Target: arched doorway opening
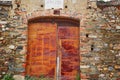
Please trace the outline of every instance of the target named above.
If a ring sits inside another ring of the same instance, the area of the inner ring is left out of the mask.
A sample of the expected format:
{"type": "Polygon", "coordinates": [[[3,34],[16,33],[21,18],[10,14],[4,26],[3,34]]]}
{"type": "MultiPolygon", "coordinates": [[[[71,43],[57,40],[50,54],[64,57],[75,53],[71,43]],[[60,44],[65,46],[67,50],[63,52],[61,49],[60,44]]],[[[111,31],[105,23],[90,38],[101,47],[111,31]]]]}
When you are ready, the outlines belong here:
{"type": "Polygon", "coordinates": [[[28,23],[28,46],[27,59],[26,74],[29,75],[34,76],[38,76],[43,75],[47,77],[54,78],[54,80],[75,80],[76,76],[80,74],[80,62],[79,41],[80,34],[79,36],[79,25],[80,27],[79,21],[80,20],[61,16],[42,16],[40,17],[34,18],[29,20],[28,23]]]}

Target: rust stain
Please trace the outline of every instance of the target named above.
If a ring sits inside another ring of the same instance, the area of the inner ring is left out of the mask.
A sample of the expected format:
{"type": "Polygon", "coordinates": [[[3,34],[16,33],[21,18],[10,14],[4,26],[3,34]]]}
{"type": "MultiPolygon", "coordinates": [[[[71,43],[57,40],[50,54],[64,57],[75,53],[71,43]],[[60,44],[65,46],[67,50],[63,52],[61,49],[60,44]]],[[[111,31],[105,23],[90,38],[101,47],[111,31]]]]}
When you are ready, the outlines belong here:
{"type": "Polygon", "coordinates": [[[56,30],[57,32],[56,28],[57,29],[55,24],[45,23],[34,23],[30,25],[29,26],[29,32],[28,41],[29,39],[28,44],[28,59],[27,64],[28,62],[26,70],[28,72],[25,72],[29,75],[36,76],[44,75],[48,77],[54,78],[55,76],[56,62],[55,64],[56,60],[56,30]]]}
{"type": "Polygon", "coordinates": [[[55,79],[56,77],[56,57],[59,56],[60,56],[60,72],[61,80],[75,80],[76,75],[78,74],[80,70],[79,63],[80,63],[79,58],[80,60],[79,53],[79,27],[73,26],[57,26],[56,24],[46,23],[33,23],[29,25],[28,42],[28,50],[27,59],[26,72],[28,75],[35,76],[46,75],[44,76],[50,77],[55,79]]]}
{"type": "Polygon", "coordinates": [[[80,71],[79,58],[79,38],[78,40],[79,34],[78,36],[79,32],[78,29],[80,28],[76,27],[67,27],[61,26],[63,27],[58,27],[59,35],[58,33],[59,37],[59,44],[60,48],[59,51],[60,49],[61,61],[61,75],[62,79],[60,80],[75,80],[76,76],[79,72],[80,71]]]}

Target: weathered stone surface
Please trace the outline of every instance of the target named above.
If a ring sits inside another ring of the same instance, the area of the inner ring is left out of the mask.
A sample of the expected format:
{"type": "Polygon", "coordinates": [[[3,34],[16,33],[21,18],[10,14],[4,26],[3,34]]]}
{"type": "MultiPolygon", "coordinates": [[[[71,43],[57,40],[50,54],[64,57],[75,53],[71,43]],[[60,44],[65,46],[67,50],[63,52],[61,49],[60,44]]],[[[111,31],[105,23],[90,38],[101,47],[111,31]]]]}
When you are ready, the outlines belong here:
{"type": "Polygon", "coordinates": [[[92,34],[91,34],[87,37],[92,38],[97,38],[97,36],[92,34]]]}
{"type": "Polygon", "coordinates": [[[14,45],[10,45],[9,48],[11,49],[15,49],[15,46],[14,45]]]}
{"type": "Polygon", "coordinates": [[[25,80],[24,77],[24,76],[19,75],[15,75],[12,77],[16,80],[25,80]]]}
{"type": "MultiPolygon", "coordinates": [[[[120,58],[119,60],[120,54],[120,33],[120,23],[116,24],[114,23],[119,21],[114,19],[116,18],[110,14],[110,15],[111,16],[103,14],[97,12],[97,13],[93,10],[97,10],[97,8],[95,4],[94,5],[92,4],[96,2],[91,3],[89,0],[74,0],[68,1],[70,0],[64,0],[64,4],[68,6],[62,10],[60,10],[60,16],[62,16],[75,17],[80,19],[80,44],[81,64],[81,74],[85,73],[83,74],[86,75],[81,78],[88,78],[92,80],[93,77],[95,80],[99,80],[95,78],[99,77],[100,77],[100,80],[108,80],[112,79],[113,80],[119,79],[120,73],[119,74],[120,68],[120,58]],[[90,72],[92,73],[91,77],[86,76],[88,75],[91,73],[90,72]],[[105,18],[110,24],[110,25],[106,23],[105,18]],[[95,8],[93,9],[92,8],[93,6],[95,8]],[[99,71],[101,72],[97,72],[97,70],[99,71]],[[109,16],[110,18],[106,17],[109,16]],[[88,67],[91,66],[92,64],[92,67],[88,67]]],[[[12,8],[8,6],[1,6],[0,4],[0,65],[0,76],[2,76],[2,74],[6,74],[7,72],[11,72],[15,74],[20,72],[24,72],[25,70],[21,65],[26,61],[25,54],[28,51],[23,47],[27,47],[27,27],[28,29],[27,21],[28,19],[40,16],[54,16],[53,11],[54,10],[44,10],[44,5],[44,0],[38,1],[40,0],[35,0],[34,2],[29,0],[14,0],[17,1],[12,3],[13,7],[14,8],[12,8]],[[40,5],[43,5],[43,7],[40,7],[40,5]],[[19,7],[17,6],[19,3],[19,7]]],[[[18,75],[16,78],[16,80],[20,80],[17,77],[21,77],[18,75]]],[[[115,14],[118,16],[120,11],[119,11],[115,14]]]]}

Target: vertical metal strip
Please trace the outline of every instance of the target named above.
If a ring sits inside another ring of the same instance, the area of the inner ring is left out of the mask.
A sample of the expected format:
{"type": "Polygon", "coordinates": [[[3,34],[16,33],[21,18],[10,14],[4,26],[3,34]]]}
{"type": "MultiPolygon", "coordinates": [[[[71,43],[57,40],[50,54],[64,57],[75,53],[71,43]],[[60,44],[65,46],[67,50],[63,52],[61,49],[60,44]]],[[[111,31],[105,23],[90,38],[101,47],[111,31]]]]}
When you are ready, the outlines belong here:
{"type": "Polygon", "coordinates": [[[59,61],[60,63],[59,58],[59,44],[58,31],[58,26],[55,22],[57,28],[55,29],[57,29],[56,32],[56,43],[57,47],[56,54],[56,80],[59,80],[59,68],[60,66],[59,61]]]}

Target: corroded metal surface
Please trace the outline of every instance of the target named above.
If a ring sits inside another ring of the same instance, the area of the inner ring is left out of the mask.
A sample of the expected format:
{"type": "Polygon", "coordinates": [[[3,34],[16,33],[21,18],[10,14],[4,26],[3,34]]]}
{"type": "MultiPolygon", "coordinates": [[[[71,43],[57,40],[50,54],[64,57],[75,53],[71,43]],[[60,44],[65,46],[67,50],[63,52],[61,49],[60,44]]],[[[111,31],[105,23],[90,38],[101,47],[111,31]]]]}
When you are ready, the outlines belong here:
{"type": "Polygon", "coordinates": [[[28,35],[29,33],[28,40],[28,49],[27,62],[26,73],[29,75],[36,76],[45,75],[46,77],[50,77],[56,79],[57,69],[56,71],[57,64],[59,64],[59,71],[57,77],[60,76],[61,76],[60,80],[75,80],[75,78],[80,72],[80,64],[79,47],[79,27],[73,26],[63,26],[64,24],[62,26],[58,25],[55,23],[45,23],[41,22],[43,23],[33,23],[29,24],[28,35]],[[58,57],[60,58],[60,62],[58,63],[55,62],[57,62],[56,58],[58,57]]]}
{"type": "Polygon", "coordinates": [[[79,30],[78,32],[79,28],[77,27],[68,27],[70,26],[65,27],[63,26],[61,27],[62,26],[58,27],[58,34],[59,38],[58,36],[59,44],[59,50],[60,54],[59,54],[61,58],[60,62],[61,64],[60,68],[61,66],[60,76],[61,74],[61,80],[75,80],[76,77],[79,73],[80,69],[79,65],[80,67],[79,60],[80,60],[79,57],[79,38],[78,40],[79,34],[79,30]]]}
{"type": "Polygon", "coordinates": [[[43,75],[50,77],[53,77],[51,78],[55,77],[56,59],[56,33],[57,29],[56,31],[56,26],[55,24],[43,23],[37,23],[29,25],[29,32],[28,41],[29,39],[28,46],[28,61],[27,70],[27,74],[32,75],[38,76],[43,75]]]}

